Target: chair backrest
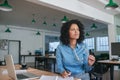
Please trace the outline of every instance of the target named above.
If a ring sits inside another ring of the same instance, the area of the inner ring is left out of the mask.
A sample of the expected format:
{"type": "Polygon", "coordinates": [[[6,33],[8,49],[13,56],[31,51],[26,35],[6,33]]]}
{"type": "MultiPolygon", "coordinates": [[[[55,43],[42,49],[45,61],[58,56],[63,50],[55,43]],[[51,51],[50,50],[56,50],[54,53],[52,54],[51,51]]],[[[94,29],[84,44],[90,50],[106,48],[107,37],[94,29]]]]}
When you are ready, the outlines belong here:
{"type": "Polygon", "coordinates": [[[92,72],[98,73],[99,74],[103,74],[107,72],[109,70],[109,66],[104,64],[95,63],[94,65],[94,69],[93,67],[92,72]]]}
{"type": "Polygon", "coordinates": [[[97,57],[94,55],[96,59],[96,61],[94,65],[94,68],[89,72],[94,73],[103,74],[107,72],[108,71],[110,66],[109,65],[97,63],[98,60],[102,60],[109,59],[109,54],[102,54],[98,57],[97,57]]]}

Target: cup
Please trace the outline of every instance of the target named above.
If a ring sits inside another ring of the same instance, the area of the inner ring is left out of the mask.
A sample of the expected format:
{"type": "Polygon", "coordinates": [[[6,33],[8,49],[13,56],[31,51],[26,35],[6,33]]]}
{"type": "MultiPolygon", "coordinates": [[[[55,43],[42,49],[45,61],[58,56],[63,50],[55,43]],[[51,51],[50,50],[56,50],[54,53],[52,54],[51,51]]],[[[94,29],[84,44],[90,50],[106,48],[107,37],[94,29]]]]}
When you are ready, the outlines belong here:
{"type": "Polygon", "coordinates": [[[26,69],[27,65],[28,64],[24,63],[22,65],[22,69],[26,69]]]}

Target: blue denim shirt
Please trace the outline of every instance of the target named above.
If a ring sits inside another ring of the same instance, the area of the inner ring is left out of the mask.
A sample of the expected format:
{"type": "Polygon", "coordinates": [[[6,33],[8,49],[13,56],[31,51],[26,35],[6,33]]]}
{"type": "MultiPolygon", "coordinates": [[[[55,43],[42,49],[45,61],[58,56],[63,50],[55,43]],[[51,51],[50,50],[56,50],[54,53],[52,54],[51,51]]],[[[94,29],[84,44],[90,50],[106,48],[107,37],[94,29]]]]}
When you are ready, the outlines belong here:
{"type": "Polygon", "coordinates": [[[84,43],[79,43],[81,44],[77,44],[75,48],[73,50],[68,44],[68,46],[61,44],[59,44],[56,51],[56,56],[57,66],[57,70],[60,74],[61,73],[66,70],[71,72],[71,75],[75,75],[85,73],[85,72],[90,70],[91,68],[92,67],[88,65],[88,57],[89,53],[87,48],[86,47],[84,43]]]}

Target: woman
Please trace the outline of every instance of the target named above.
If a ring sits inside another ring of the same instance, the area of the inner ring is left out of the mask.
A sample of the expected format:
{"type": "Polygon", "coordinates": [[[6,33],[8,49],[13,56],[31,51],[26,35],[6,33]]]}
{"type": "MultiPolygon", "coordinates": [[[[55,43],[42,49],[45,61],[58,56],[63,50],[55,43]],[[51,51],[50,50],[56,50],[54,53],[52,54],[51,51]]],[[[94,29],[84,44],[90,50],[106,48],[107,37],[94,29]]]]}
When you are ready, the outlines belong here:
{"type": "Polygon", "coordinates": [[[89,80],[89,74],[87,72],[92,69],[91,68],[95,61],[95,57],[91,55],[89,55],[89,53],[84,43],[83,44],[84,36],[84,29],[83,25],[80,21],[76,20],[73,20],[69,21],[63,24],[62,28],[61,29],[60,41],[61,41],[60,45],[57,47],[56,54],[57,67],[58,71],[61,75],[61,76],[65,78],[69,76],[72,76],[79,79],[79,78],[83,80],[89,80]]]}

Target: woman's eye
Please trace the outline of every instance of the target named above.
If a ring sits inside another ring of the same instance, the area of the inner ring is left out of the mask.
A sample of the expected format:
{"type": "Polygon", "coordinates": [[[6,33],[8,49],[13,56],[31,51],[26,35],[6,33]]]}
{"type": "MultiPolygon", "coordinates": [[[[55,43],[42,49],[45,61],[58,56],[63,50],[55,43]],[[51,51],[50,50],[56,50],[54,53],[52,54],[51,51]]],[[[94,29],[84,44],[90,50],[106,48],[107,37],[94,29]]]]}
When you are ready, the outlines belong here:
{"type": "Polygon", "coordinates": [[[71,31],[79,31],[79,29],[71,29],[71,31]]]}
{"type": "Polygon", "coordinates": [[[71,29],[71,31],[74,31],[76,29],[71,29]]]}

